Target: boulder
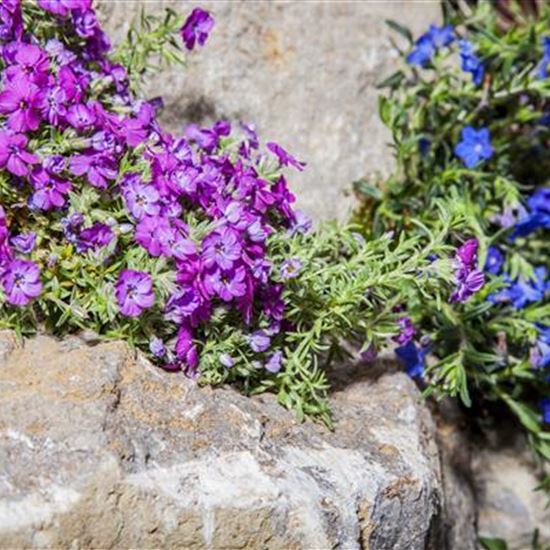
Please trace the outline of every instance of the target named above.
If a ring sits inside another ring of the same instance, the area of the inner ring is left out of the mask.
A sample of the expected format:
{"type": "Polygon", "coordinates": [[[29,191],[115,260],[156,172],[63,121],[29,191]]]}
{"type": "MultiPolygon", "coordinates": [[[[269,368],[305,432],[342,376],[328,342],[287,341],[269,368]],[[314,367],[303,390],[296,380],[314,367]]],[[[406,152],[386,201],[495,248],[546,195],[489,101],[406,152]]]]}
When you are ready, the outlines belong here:
{"type": "MultiPolygon", "coordinates": [[[[387,372],[370,377],[363,366],[362,373],[337,384],[331,399],[336,425],[334,432],[314,422],[297,423],[293,413],[281,408],[271,394],[248,398],[229,388],[201,388],[180,374],[160,371],[120,342],[90,344],[75,336],[60,341],[42,335],[19,344],[12,332],[2,332],[0,341],[0,547],[99,548],[301,548],[444,549],[445,501],[434,423],[414,384],[404,374],[387,372]]],[[[460,548],[473,548],[473,532],[468,533],[460,548]]]]}
{"type": "MultiPolygon", "coordinates": [[[[391,151],[387,145],[390,135],[379,119],[376,84],[397,70],[399,59],[389,40],[394,38],[403,46],[399,36],[386,26],[385,19],[392,19],[411,28],[415,36],[440,19],[440,3],[397,0],[390,2],[305,2],[300,0],[280,2],[235,0],[205,4],[217,21],[206,47],[189,55],[187,66],[164,70],[150,79],[145,88],[148,97],[163,96],[166,106],[162,120],[168,129],[180,132],[189,121],[207,125],[218,118],[255,123],[263,141],[275,140],[309,165],[303,173],[291,173],[291,187],[298,197],[299,205],[316,219],[345,218],[354,201],[343,192],[350,189],[352,181],[375,173],[388,174],[393,164],[391,151]]],[[[119,2],[104,0],[99,2],[103,23],[115,43],[124,36],[133,17],[141,11],[160,14],[167,6],[189,14],[196,2],[146,1],[119,2]]]]}

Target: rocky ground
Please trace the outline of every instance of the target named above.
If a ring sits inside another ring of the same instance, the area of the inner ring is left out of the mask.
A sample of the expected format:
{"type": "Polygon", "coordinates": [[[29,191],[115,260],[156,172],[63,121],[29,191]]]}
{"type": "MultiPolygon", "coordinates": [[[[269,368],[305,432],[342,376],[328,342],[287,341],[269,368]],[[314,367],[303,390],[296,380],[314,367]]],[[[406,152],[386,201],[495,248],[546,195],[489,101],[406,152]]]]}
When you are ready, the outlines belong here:
{"type": "Polygon", "coordinates": [[[3,332],[0,343],[0,547],[97,548],[159,547],[202,548],[276,548],[463,549],[476,548],[476,519],[487,533],[511,535],[518,545],[527,540],[536,524],[549,531],[550,517],[541,504],[542,495],[530,492],[534,479],[528,464],[516,455],[472,452],[455,417],[435,423],[413,383],[404,374],[365,366],[346,371],[346,377],[338,379],[331,399],[337,426],[332,432],[314,423],[297,424],[292,413],[280,408],[270,394],[249,399],[228,388],[200,388],[181,375],[161,372],[121,343],[91,343],[75,337],[59,341],[42,335],[19,345],[13,333],[3,332]]]}

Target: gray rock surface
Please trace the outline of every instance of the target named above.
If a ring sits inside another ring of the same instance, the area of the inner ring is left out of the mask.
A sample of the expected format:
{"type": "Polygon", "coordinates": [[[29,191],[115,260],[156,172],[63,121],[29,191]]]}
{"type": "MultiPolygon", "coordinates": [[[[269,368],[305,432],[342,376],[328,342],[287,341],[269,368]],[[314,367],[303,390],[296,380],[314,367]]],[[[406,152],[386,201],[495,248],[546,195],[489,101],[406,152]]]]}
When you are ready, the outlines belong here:
{"type": "MultiPolygon", "coordinates": [[[[353,180],[376,172],[387,173],[392,165],[391,153],[387,145],[389,134],[379,120],[376,83],[396,70],[396,55],[390,46],[389,38],[397,36],[387,28],[384,20],[390,18],[409,26],[416,35],[440,19],[439,1],[350,2],[292,1],[287,2],[235,0],[228,2],[200,2],[211,10],[216,20],[216,26],[205,48],[190,55],[188,67],[164,71],[149,82],[148,91],[152,96],[163,95],[167,106],[162,120],[172,130],[179,130],[189,120],[207,124],[217,118],[255,122],[263,140],[276,140],[308,164],[306,172],[292,174],[291,183],[301,206],[316,219],[345,218],[353,200],[343,195],[353,180]]],[[[106,27],[115,41],[124,35],[131,19],[142,8],[159,14],[166,5],[188,14],[197,2],[127,1],[103,0],[100,4],[106,27]]]]}
{"type": "Polygon", "coordinates": [[[442,549],[444,499],[433,422],[413,383],[401,372],[340,384],[332,399],[337,424],[334,432],[312,423],[296,424],[293,414],[280,408],[271,394],[249,399],[230,389],[201,389],[181,376],[158,371],[119,343],[105,343],[90,347],[77,337],[59,341],[41,335],[18,346],[12,333],[3,332],[0,341],[0,547],[99,548],[297,548],[442,549]]]}
{"type": "Polygon", "coordinates": [[[541,544],[550,545],[550,510],[547,506],[549,496],[540,491],[533,491],[540,481],[531,453],[527,452],[522,438],[518,438],[511,444],[491,446],[486,445],[477,449],[473,463],[477,497],[479,532],[482,536],[505,539],[511,550],[530,548],[535,529],[539,530],[541,544]]]}

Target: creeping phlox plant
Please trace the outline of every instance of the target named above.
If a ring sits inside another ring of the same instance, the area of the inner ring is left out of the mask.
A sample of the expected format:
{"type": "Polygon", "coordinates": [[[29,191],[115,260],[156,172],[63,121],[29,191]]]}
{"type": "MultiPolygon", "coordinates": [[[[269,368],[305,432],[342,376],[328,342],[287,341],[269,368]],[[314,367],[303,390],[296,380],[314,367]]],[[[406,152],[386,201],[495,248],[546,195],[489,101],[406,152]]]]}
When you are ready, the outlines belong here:
{"type": "Polygon", "coordinates": [[[410,44],[403,53],[403,67],[380,85],[389,91],[380,98],[380,117],[392,132],[396,161],[395,173],[377,186],[358,180],[354,187],[364,200],[357,217],[370,239],[392,230],[401,235],[420,236],[437,222],[441,210],[461,217],[463,223],[452,231],[450,243],[457,245],[454,280],[457,288],[444,307],[425,301],[407,304],[409,313],[397,353],[411,374],[427,383],[427,391],[461,396],[465,405],[478,412],[490,402],[503,403],[520,419],[537,453],[550,461],[550,250],[548,246],[550,234],[550,75],[550,8],[545,4],[539,20],[517,19],[522,23],[503,30],[490,3],[480,3],[479,8],[464,19],[450,13],[442,27],[433,25],[415,42],[408,30],[390,23],[410,44]]]}
{"type": "Polygon", "coordinates": [[[327,378],[321,365],[342,354],[345,339],[372,355],[388,338],[398,333],[399,305],[420,293],[428,300],[439,300],[440,278],[451,270],[449,260],[432,261],[431,255],[447,256],[444,234],[454,222],[451,217],[435,229],[428,245],[416,239],[397,241],[389,234],[368,243],[350,227],[330,225],[312,233],[308,217],[292,208],[294,198],[281,171],[285,167],[302,170],[305,166],[274,142],[261,149],[253,126],[242,123],[237,133],[223,120],[206,129],[191,124],[181,138],[170,135],[156,122],[161,100],[143,101],[137,97],[143,77],[162,61],[183,63],[182,44],[189,50],[204,44],[214,23],[209,13],[197,8],[185,21],[171,10],[162,21],[143,15],[118,49],[111,49],[88,0],[2,0],[0,7],[1,70],[0,115],[0,239],[1,325],[26,334],[42,329],[58,334],[87,329],[104,338],[122,338],[147,352],[159,366],[211,383],[237,382],[248,392],[275,390],[282,404],[331,422],[326,402],[327,378]]]}

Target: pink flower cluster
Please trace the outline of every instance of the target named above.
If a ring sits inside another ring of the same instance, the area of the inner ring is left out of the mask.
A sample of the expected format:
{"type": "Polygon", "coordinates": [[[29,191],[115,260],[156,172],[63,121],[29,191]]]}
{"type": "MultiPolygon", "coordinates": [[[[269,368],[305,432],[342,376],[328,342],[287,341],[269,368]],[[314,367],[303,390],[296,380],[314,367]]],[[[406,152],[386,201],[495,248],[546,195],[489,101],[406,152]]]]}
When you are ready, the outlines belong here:
{"type": "MultiPolygon", "coordinates": [[[[231,135],[230,125],[222,120],[210,128],[189,127],[184,137],[177,138],[162,130],[156,119],[155,103],[135,100],[130,93],[126,69],[109,61],[109,43],[99,25],[89,0],[39,0],[37,4],[74,32],[74,48],[53,38],[41,45],[22,28],[21,6],[17,0],[3,1],[0,11],[1,56],[4,64],[0,97],[0,167],[10,174],[29,212],[59,218],[63,228],[63,238],[80,253],[101,249],[114,241],[118,228],[99,221],[85,228],[84,216],[73,208],[68,193],[92,185],[113,203],[121,199],[126,210],[126,224],[136,246],[142,246],[151,257],[166,257],[175,271],[177,290],[161,305],[166,319],[178,325],[176,348],[168,353],[163,342],[155,341],[152,349],[166,360],[166,367],[195,371],[199,359],[194,340],[196,328],[208,322],[215,307],[236,309],[246,324],[259,316],[270,321],[262,351],[267,351],[271,337],[279,331],[284,309],[282,293],[284,281],[296,275],[301,266],[296,260],[285,266],[282,274],[273,279],[273,267],[267,257],[266,239],[275,231],[302,232],[308,230],[309,221],[290,207],[294,200],[283,175],[262,176],[267,156],[261,153],[253,127],[242,125],[242,139],[231,152],[220,145],[231,135]],[[44,155],[30,147],[31,140],[46,128],[52,128],[79,144],[69,153],[44,155]],[[210,224],[205,236],[197,239],[185,220],[192,211],[194,218],[210,224]],[[122,160],[131,156],[139,146],[139,161],[147,167],[120,172],[122,160]]],[[[40,267],[29,260],[18,257],[30,254],[35,243],[22,235],[15,236],[23,245],[14,251],[3,210],[0,219],[0,277],[8,303],[22,306],[41,293],[40,267]]],[[[154,281],[149,273],[124,268],[115,286],[115,295],[121,315],[137,317],[155,304],[154,281]]],[[[188,48],[204,43],[213,23],[208,13],[195,10],[181,31],[188,48]]],[[[278,145],[272,143],[267,147],[280,167],[290,165],[301,170],[304,166],[278,145]]],[[[280,368],[280,356],[274,352],[267,363],[272,373],[280,368]]],[[[258,337],[251,335],[252,350],[258,337]]]]}

